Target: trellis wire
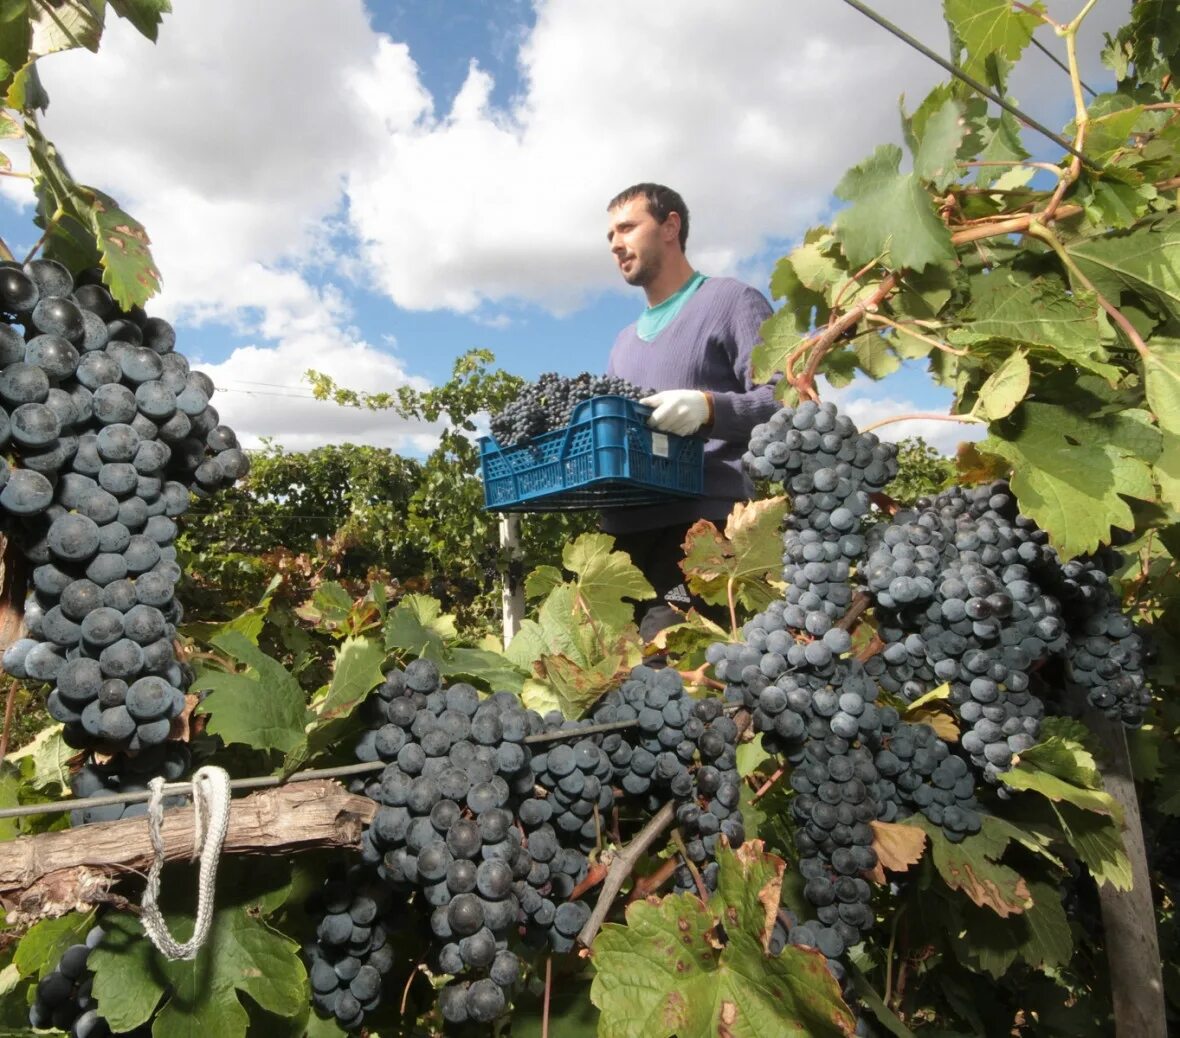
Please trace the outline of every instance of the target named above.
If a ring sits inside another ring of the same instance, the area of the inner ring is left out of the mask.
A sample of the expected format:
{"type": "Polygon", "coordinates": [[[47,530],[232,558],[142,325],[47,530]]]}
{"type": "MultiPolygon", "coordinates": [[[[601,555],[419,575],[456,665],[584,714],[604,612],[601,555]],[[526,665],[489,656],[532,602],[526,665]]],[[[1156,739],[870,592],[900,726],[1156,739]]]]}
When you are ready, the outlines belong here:
{"type": "MultiPolygon", "coordinates": [[[[387,766],[385,761],[377,761],[320,769],[310,769],[285,776],[263,776],[231,780],[230,787],[232,791],[260,789],[313,779],[346,777],[381,770],[387,766]]],[[[148,801],[152,795],[150,790],[66,800],[0,809],[0,818],[15,818],[64,812],[80,808],[107,806],[148,801]]],[[[635,727],[638,721],[626,720],[527,736],[523,741],[532,744],[572,739],[635,727]]],[[[164,795],[187,794],[191,788],[191,781],[165,783],[163,789],[164,795]]]]}

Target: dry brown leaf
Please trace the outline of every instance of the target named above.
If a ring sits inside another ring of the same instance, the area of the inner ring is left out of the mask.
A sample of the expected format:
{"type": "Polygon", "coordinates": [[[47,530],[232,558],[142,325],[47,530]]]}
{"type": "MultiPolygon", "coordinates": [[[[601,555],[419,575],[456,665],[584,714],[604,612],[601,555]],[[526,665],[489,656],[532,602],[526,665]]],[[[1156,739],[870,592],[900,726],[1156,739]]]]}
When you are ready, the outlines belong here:
{"type": "Polygon", "coordinates": [[[959,727],[953,715],[944,710],[933,707],[924,706],[906,714],[905,721],[914,724],[928,724],[940,738],[947,742],[958,742],[960,734],[959,727]]]}
{"type": "MultiPolygon", "coordinates": [[[[869,823],[874,833],[873,848],[878,858],[878,870],[884,868],[894,872],[904,872],[920,861],[923,855],[927,835],[918,827],[873,820],[869,823]]],[[[884,882],[884,874],[878,882],[884,882]]]]}

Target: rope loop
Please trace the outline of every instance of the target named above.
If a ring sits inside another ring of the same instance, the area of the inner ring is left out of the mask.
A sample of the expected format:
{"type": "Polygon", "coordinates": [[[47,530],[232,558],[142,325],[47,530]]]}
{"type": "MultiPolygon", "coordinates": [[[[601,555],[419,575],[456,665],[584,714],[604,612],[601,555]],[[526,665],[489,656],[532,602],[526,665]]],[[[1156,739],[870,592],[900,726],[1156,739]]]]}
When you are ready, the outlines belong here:
{"type": "Polygon", "coordinates": [[[142,902],[142,923],[145,933],[160,953],[170,960],[190,960],[195,958],[208,938],[214,911],[214,891],[216,871],[228,827],[231,793],[229,774],[224,769],[211,765],[200,768],[192,777],[192,792],[195,816],[193,858],[200,858],[197,913],[193,933],[189,941],[180,944],[172,936],[158,906],[165,853],[162,833],[164,782],[162,777],[153,778],[150,784],[151,796],[148,813],[149,833],[154,853],[142,902]]]}

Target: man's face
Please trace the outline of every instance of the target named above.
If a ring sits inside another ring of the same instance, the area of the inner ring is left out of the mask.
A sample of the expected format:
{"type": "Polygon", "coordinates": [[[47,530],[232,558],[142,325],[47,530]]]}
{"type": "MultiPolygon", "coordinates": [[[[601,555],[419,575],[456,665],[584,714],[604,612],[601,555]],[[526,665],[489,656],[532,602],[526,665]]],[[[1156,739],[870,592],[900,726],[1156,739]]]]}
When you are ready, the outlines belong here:
{"type": "Polygon", "coordinates": [[[620,271],[629,285],[642,287],[652,282],[661,270],[666,242],[670,234],[675,234],[677,229],[671,216],[662,226],[649,211],[646,198],[641,196],[628,201],[609,211],[607,239],[620,271]]]}

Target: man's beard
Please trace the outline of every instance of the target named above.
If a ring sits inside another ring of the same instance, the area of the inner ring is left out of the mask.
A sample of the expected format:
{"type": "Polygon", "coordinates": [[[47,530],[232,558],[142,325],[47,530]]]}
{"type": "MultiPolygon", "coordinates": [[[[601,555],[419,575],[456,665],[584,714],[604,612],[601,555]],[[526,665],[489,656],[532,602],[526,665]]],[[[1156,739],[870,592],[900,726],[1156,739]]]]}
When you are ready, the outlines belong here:
{"type": "Polygon", "coordinates": [[[624,273],[624,279],[629,286],[636,287],[645,287],[656,279],[660,270],[658,261],[646,263],[637,258],[634,266],[630,274],[624,273]]]}

